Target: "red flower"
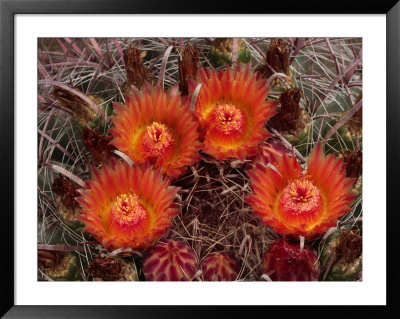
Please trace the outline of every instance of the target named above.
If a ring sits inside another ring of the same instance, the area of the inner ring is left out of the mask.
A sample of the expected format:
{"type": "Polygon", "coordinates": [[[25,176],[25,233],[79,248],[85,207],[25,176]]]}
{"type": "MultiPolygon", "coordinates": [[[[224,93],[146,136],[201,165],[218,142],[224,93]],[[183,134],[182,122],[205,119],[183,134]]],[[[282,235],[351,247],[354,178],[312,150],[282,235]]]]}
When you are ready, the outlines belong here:
{"type": "Polygon", "coordinates": [[[167,93],[162,90],[160,86],[154,88],[146,84],[141,92],[134,90],[132,95],[126,97],[126,105],[114,103],[114,107],[117,113],[113,118],[114,126],[110,131],[113,137],[112,144],[132,159],[134,163],[143,163],[147,162],[154,164],[156,168],[161,168],[163,172],[173,177],[177,177],[185,170],[187,165],[191,165],[200,159],[199,151],[201,147],[197,131],[198,123],[192,119],[192,114],[187,103],[182,103],[176,87],[167,93]]]}
{"type": "MultiPolygon", "coordinates": [[[[195,113],[199,121],[204,137],[204,144],[203,151],[213,156],[219,160],[230,158],[244,159],[249,156],[256,154],[258,144],[266,140],[269,134],[264,125],[275,112],[276,102],[266,100],[269,89],[266,84],[266,80],[262,80],[259,73],[253,73],[249,64],[244,70],[239,66],[232,72],[228,67],[226,70],[217,72],[206,68],[199,70],[198,80],[202,85],[196,100],[195,113]]],[[[189,81],[189,88],[192,94],[196,87],[196,83],[189,81]]]]}
{"type": "Polygon", "coordinates": [[[162,179],[161,171],[148,168],[141,168],[135,165],[132,169],[127,163],[117,163],[113,161],[111,166],[104,166],[101,170],[93,169],[94,178],[87,182],[87,190],[81,191],[81,197],[77,198],[82,207],[80,220],[85,223],[85,231],[91,233],[104,247],[113,249],[124,248],[140,249],[145,248],[152,244],[162,236],[171,224],[171,219],[180,213],[173,205],[174,197],[180,188],[174,187],[169,187],[169,182],[162,179]]]}
{"type": "Polygon", "coordinates": [[[324,156],[321,144],[317,144],[316,148],[309,155],[307,171],[302,172],[300,165],[296,158],[288,157],[285,153],[274,165],[277,170],[257,164],[255,169],[248,172],[254,195],[249,196],[246,200],[253,208],[254,214],[260,217],[264,224],[268,224],[279,234],[296,236],[301,235],[310,238],[323,233],[329,228],[336,225],[337,220],[347,212],[351,210],[350,206],[356,195],[351,191],[354,179],[346,177],[344,162],[333,155],[324,156]]]}

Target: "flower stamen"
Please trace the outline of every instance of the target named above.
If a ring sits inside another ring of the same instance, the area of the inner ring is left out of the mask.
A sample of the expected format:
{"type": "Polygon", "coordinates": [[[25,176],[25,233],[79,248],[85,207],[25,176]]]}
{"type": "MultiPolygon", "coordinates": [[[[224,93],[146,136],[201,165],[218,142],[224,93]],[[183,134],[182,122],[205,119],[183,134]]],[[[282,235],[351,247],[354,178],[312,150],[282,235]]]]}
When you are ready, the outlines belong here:
{"type": "Polygon", "coordinates": [[[174,140],[171,133],[165,125],[157,122],[153,122],[152,124],[148,126],[145,133],[143,137],[143,146],[148,157],[155,157],[164,156],[174,143],[174,140]]]}
{"type": "Polygon", "coordinates": [[[147,218],[147,212],[143,206],[140,203],[136,194],[132,193],[122,194],[123,195],[118,196],[111,209],[110,215],[111,221],[117,225],[121,228],[125,229],[137,225],[147,218]]]}
{"type": "Polygon", "coordinates": [[[279,205],[283,214],[289,221],[293,218],[298,217],[309,217],[313,218],[320,212],[321,206],[321,196],[318,189],[311,180],[303,178],[301,179],[297,179],[290,182],[288,184],[283,191],[281,196],[279,200],[279,205]]]}
{"type": "Polygon", "coordinates": [[[233,104],[227,104],[219,103],[213,112],[214,113],[215,125],[216,129],[221,133],[227,135],[234,133],[242,133],[244,126],[244,115],[242,111],[233,104]]]}

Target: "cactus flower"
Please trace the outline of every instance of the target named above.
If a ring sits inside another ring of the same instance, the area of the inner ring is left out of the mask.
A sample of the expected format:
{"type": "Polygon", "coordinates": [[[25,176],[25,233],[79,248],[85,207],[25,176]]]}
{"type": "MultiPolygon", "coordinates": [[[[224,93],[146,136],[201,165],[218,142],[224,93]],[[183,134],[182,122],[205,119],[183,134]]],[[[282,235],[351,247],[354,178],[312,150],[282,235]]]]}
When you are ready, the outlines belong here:
{"type": "Polygon", "coordinates": [[[274,164],[275,168],[267,167],[260,164],[248,172],[253,192],[246,200],[253,208],[253,213],[261,218],[263,223],[272,227],[276,233],[296,237],[300,235],[310,239],[325,232],[328,228],[335,226],[338,219],[351,209],[351,205],[356,195],[352,190],[354,179],[346,177],[344,161],[332,155],[325,156],[319,142],[308,158],[307,169],[304,173],[295,157],[289,157],[285,154],[274,164]]]}
{"type": "Polygon", "coordinates": [[[77,199],[82,206],[82,210],[80,219],[85,225],[84,231],[90,233],[107,248],[116,249],[123,248],[144,249],[155,242],[164,234],[171,224],[171,219],[179,214],[179,210],[174,207],[174,198],[180,188],[174,187],[169,187],[169,181],[162,178],[161,171],[148,168],[142,168],[136,165],[132,168],[127,164],[113,161],[110,166],[103,166],[102,170],[93,169],[94,178],[87,182],[87,189],[80,192],[81,196],[77,199]]]}
{"type": "MultiPolygon", "coordinates": [[[[228,68],[223,71],[216,71],[204,68],[199,70],[198,81],[202,83],[195,105],[195,114],[199,121],[204,140],[203,151],[213,156],[219,160],[230,158],[244,159],[249,156],[256,154],[258,145],[267,139],[270,135],[264,127],[266,123],[275,113],[276,102],[266,100],[269,88],[266,84],[266,80],[262,80],[259,73],[253,73],[249,64],[244,70],[238,65],[233,72],[228,68]]],[[[193,93],[196,87],[196,82],[189,81],[189,89],[193,93]]]]}
{"type": "Polygon", "coordinates": [[[161,168],[164,173],[172,177],[177,177],[185,170],[187,165],[191,165],[201,158],[198,152],[202,146],[198,139],[197,131],[198,123],[193,120],[188,104],[181,101],[177,88],[176,86],[167,93],[159,86],[155,87],[145,84],[142,91],[133,90],[131,95],[127,96],[125,105],[114,103],[116,114],[113,118],[114,127],[110,129],[113,137],[112,144],[132,159],[133,163],[151,163],[157,168],[161,168]]]}

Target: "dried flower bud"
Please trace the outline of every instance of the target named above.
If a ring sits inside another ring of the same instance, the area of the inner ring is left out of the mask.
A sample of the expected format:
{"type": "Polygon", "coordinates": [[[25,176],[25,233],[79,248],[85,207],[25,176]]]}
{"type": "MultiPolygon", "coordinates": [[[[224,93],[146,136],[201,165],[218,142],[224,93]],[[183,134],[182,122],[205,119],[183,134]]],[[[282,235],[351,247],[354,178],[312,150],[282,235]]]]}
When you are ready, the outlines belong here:
{"type": "Polygon", "coordinates": [[[121,258],[117,258],[97,257],[90,262],[87,271],[91,274],[95,281],[137,281],[137,276],[136,272],[130,263],[121,258]]]}
{"type": "Polygon", "coordinates": [[[350,231],[343,231],[340,235],[337,246],[335,247],[336,259],[338,261],[342,260],[346,263],[351,263],[355,260],[361,256],[362,250],[362,238],[359,234],[359,230],[354,230],[350,231]]]}
{"type": "Polygon", "coordinates": [[[128,49],[124,50],[124,59],[127,76],[129,84],[136,86],[139,89],[141,89],[147,79],[149,70],[144,64],[144,58],[148,52],[140,50],[137,43],[135,47],[130,46],[128,49]]]}
{"type": "Polygon", "coordinates": [[[104,281],[116,281],[120,278],[121,266],[117,259],[111,258],[107,258],[99,257],[94,259],[90,263],[88,268],[88,272],[95,278],[99,278],[104,281]]]}
{"type": "Polygon", "coordinates": [[[270,43],[270,47],[267,53],[267,62],[276,72],[280,73],[284,73],[289,76],[289,60],[291,48],[281,39],[272,39],[270,43]]]}
{"type": "Polygon", "coordinates": [[[346,176],[349,177],[357,179],[362,175],[362,152],[363,151],[360,150],[356,151],[346,151],[346,153],[341,152],[341,156],[343,156],[345,164],[346,164],[346,176]]]}
{"type": "Polygon", "coordinates": [[[55,194],[59,195],[61,199],[63,204],[68,207],[72,207],[76,204],[75,198],[79,195],[77,191],[76,192],[77,187],[73,184],[69,178],[64,176],[65,175],[60,174],[58,178],[55,179],[52,185],[52,189],[55,194]]]}
{"type": "Polygon", "coordinates": [[[284,91],[281,95],[279,99],[281,106],[281,112],[290,113],[298,113],[300,109],[300,105],[299,105],[301,97],[303,96],[303,93],[301,89],[296,88],[292,88],[284,91]]]}
{"type": "Polygon", "coordinates": [[[185,47],[182,52],[182,58],[179,58],[178,65],[179,63],[179,87],[182,96],[184,95],[188,95],[188,86],[187,79],[195,79],[197,76],[198,67],[199,63],[199,55],[195,44],[192,46],[189,42],[185,47]]]}
{"type": "MultiPolygon", "coordinates": [[[[355,135],[360,136],[362,135],[362,106],[348,121],[346,124],[347,127],[350,132],[351,135],[355,135]]],[[[355,102],[356,105],[362,98],[362,93],[360,93],[355,102]]]]}
{"type": "Polygon", "coordinates": [[[78,203],[75,201],[75,197],[79,196],[76,185],[72,183],[70,179],[61,174],[55,179],[52,185],[52,189],[54,193],[58,195],[56,203],[58,207],[59,215],[63,218],[66,223],[75,222],[77,217],[79,217],[80,208],[78,203]]]}
{"type": "Polygon", "coordinates": [[[97,130],[93,130],[85,127],[82,131],[82,141],[86,148],[92,156],[94,161],[96,165],[103,163],[107,164],[109,160],[114,154],[112,151],[116,148],[110,144],[112,137],[108,136],[101,135],[97,130]]]}
{"type": "Polygon", "coordinates": [[[353,281],[359,279],[362,269],[362,238],[359,230],[342,230],[334,230],[326,239],[323,243],[320,255],[320,260],[323,266],[322,280],[331,281],[353,281]]]}
{"type": "Polygon", "coordinates": [[[286,90],[282,93],[279,100],[280,102],[280,107],[278,108],[278,112],[270,121],[270,125],[277,130],[285,134],[291,134],[296,135],[304,129],[309,120],[307,115],[300,107],[299,103],[303,93],[300,89],[296,88],[286,90]]]}
{"type": "MultiPolygon", "coordinates": [[[[290,74],[289,65],[290,67],[289,60],[291,48],[281,39],[271,39],[270,46],[266,56],[266,64],[262,65],[257,69],[261,74],[263,78],[269,78],[274,72],[270,69],[272,68],[275,72],[279,73],[283,73],[289,76],[290,74]]],[[[275,79],[270,85],[274,86],[279,83],[279,79],[275,79]]]]}
{"type": "MultiPolygon", "coordinates": [[[[63,88],[55,86],[53,92],[54,97],[58,102],[62,106],[72,112],[75,119],[82,125],[87,124],[95,119],[98,114],[89,103],[77,95],[63,88]]],[[[85,95],[91,100],[98,105],[102,103],[102,99],[94,95],[85,95]]],[[[80,90],[76,88],[71,88],[73,89],[83,94],[80,90]]]]}
{"type": "Polygon", "coordinates": [[[62,281],[72,281],[81,280],[81,276],[77,267],[78,263],[77,257],[72,252],[60,251],[38,250],[38,265],[41,270],[49,277],[53,280],[62,281]]]}
{"type": "Polygon", "coordinates": [[[38,265],[40,269],[44,270],[47,268],[56,267],[65,256],[67,252],[58,251],[38,250],[38,265]]]}

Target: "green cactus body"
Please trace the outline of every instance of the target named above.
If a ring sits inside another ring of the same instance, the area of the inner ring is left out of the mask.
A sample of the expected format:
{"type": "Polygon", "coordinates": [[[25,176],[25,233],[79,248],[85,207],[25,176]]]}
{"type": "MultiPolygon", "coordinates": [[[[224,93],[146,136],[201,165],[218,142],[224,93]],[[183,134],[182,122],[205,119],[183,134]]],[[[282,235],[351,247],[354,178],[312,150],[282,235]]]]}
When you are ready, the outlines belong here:
{"type": "MultiPolygon", "coordinates": [[[[228,65],[232,63],[232,59],[233,39],[231,38],[216,38],[210,48],[209,54],[208,56],[210,60],[214,67],[219,67],[228,64],[228,65]]],[[[245,64],[246,64],[250,61],[251,57],[250,51],[244,42],[243,39],[239,39],[238,42],[238,51],[237,49],[238,57],[237,55],[238,60],[245,64]]]]}
{"type": "MultiPolygon", "coordinates": [[[[355,137],[357,136],[351,134],[347,127],[343,126],[337,130],[336,134],[333,134],[327,142],[326,148],[325,148],[327,152],[338,151],[348,149],[354,149],[357,144],[357,139],[358,137],[358,143],[361,150],[362,148],[362,136],[355,137]]],[[[331,128],[337,123],[333,121],[329,121],[329,125],[326,125],[323,131],[323,136],[327,134],[331,128]]]]}
{"type": "Polygon", "coordinates": [[[81,222],[77,220],[68,220],[64,218],[60,215],[60,217],[64,224],[65,224],[72,230],[76,233],[82,233],[85,225],[81,222]]]}
{"type": "Polygon", "coordinates": [[[300,133],[296,135],[288,134],[283,134],[283,137],[290,142],[290,144],[294,146],[303,156],[307,153],[307,147],[309,147],[309,142],[310,138],[309,133],[310,135],[310,128],[308,124],[300,133]]]}
{"type": "Polygon", "coordinates": [[[353,281],[357,280],[359,274],[362,268],[362,257],[360,257],[350,264],[342,263],[338,263],[332,266],[326,278],[324,279],[327,281],[353,281]]]}
{"type": "MultiPolygon", "coordinates": [[[[325,150],[330,153],[332,152],[337,153],[344,150],[355,150],[358,143],[359,145],[359,149],[362,149],[362,115],[358,112],[346,122],[340,126],[336,132],[330,137],[326,144],[325,150]]],[[[320,108],[317,115],[322,115],[326,112],[329,114],[336,114],[341,116],[338,119],[348,115],[347,114],[351,109],[352,107],[347,100],[334,95],[335,99],[327,102],[325,108],[320,108]],[[347,107],[347,110],[342,110],[347,107]]],[[[321,135],[326,136],[331,129],[337,125],[337,120],[331,120],[325,119],[321,135]]]]}

